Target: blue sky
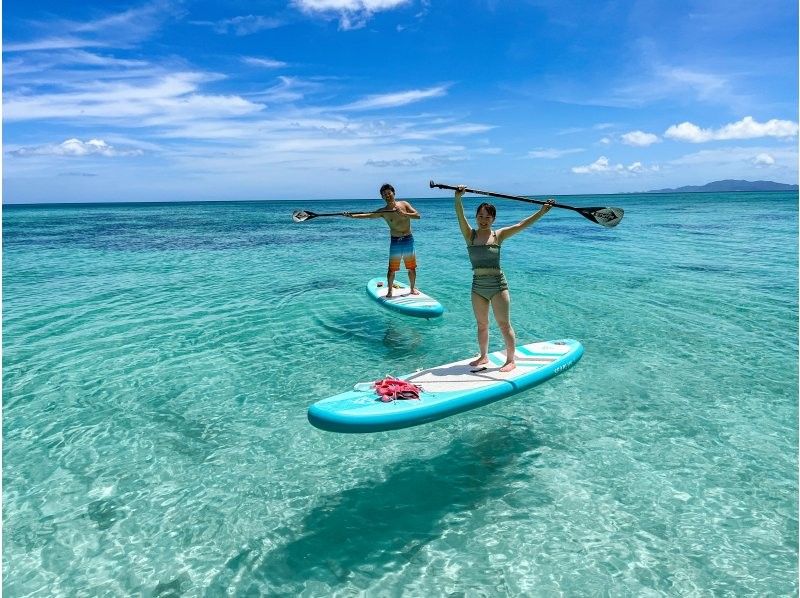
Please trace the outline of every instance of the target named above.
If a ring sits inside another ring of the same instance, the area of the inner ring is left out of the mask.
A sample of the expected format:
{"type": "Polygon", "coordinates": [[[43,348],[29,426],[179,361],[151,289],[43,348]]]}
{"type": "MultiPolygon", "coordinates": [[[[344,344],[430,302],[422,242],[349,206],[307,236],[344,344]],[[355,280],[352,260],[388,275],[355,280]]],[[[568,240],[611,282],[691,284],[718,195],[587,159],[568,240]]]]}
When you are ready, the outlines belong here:
{"type": "Polygon", "coordinates": [[[555,0],[348,0],[80,2],[9,0],[3,5],[3,202],[225,200],[376,197],[380,184],[392,181],[400,197],[441,196],[427,187],[428,179],[511,193],[539,195],[628,192],[696,184],[727,178],[798,182],[798,17],[796,0],[601,1],[555,0]]]}

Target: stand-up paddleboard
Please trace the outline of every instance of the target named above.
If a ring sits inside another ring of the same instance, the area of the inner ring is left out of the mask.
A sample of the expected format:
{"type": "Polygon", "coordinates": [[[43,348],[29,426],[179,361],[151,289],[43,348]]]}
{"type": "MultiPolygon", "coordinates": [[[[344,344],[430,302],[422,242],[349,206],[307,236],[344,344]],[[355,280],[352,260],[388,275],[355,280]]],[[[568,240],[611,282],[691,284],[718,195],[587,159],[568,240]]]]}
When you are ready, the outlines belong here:
{"type": "Polygon", "coordinates": [[[382,402],[369,381],[356,384],[353,390],[318,401],[308,408],[308,418],[311,424],[323,430],[346,433],[376,432],[403,428],[426,423],[485,405],[533,387],[567,370],[581,358],[584,350],[580,342],[573,340],[555,340],[517,346],[515,357],[517,367],[510,372],[499,372],[500,368],[505,362],[505,351],[490,353],[488,365],[475,367],[468,365],[475,357],[399,377],[421,387],[420,398],[382,402]]]}
{"type": "Polygon", "coordinates": [[[374,278],[367,283],[366,289],[367,295],[382,306],[388,309],[410,316],[425,318],[432,318],[441,316],[444,312],[444,308],[438,301],[421,291],[416,295],[411,294],[410,287],[400,282],[395,281],[391,299],[387,298],[388,288],[386,279],[374,278]]]}

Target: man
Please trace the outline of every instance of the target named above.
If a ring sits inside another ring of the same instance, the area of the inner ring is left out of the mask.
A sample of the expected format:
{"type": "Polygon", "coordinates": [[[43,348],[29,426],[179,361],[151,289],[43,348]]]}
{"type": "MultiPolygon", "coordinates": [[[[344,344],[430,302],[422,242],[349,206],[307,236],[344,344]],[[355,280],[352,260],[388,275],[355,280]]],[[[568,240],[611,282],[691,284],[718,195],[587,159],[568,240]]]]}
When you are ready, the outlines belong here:
{"type": "Polygon", "coordinates": [[[416,276],[416,261],[413,238],[411,228],[411,219],[420,219],[420,215],[409,202],[396,199],[394,187],[388,183],[381,186],[380,193],[386,205],[382,208],[366,214],[353,214],[345,211],[344,216],[357,219],[372,218],[383,218],[389,227],[391,237],[389,262],[387,274],[388,291],[386,296],[388,300],[392,297],[394,279],[402,260],[408,272],[411,294],[418,295],[419,291],[415,288],[416,276]]]}

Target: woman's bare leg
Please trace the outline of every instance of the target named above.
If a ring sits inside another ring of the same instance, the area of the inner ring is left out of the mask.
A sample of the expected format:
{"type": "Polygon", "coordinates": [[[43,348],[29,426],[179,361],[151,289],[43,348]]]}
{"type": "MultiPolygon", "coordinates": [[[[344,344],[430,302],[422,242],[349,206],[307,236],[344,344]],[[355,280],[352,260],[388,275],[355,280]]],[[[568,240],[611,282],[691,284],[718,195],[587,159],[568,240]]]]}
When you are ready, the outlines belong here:
{"type": "Polygon", "coordinates": [[[483,365],[488,363],[489,313],[490,301],[473,292],[471,296],[473,309],[477,325],[477,334],[480,354],[478,358],[468,365],[473,366],[483,365]]]}
{"type": "Polygon", "coordinates": [[[513,370],[516,367],[515,362],[515,344],[516,346],[515,334],[510,321],[510,295],[508,290],[503,290],[493,296],[491,302],[493,314],[504,339],[506,350],[506,362],[499,370],[505,372],[513,370]]]}

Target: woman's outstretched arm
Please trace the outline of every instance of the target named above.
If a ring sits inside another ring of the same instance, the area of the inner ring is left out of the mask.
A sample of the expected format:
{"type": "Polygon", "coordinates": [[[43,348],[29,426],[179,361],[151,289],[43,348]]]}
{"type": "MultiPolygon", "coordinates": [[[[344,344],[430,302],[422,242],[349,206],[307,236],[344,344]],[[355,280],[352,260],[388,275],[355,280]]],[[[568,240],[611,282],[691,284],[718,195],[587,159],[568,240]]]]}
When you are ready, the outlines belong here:
{"type": "Polygon", "coordinates": [[[514,225],[502,228],[497,231],[497,238],[500,243],[506,239],[516,234],[535,223],[551,209],[555,199],[549,199],[538,211],[514,225]]]}

